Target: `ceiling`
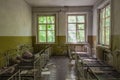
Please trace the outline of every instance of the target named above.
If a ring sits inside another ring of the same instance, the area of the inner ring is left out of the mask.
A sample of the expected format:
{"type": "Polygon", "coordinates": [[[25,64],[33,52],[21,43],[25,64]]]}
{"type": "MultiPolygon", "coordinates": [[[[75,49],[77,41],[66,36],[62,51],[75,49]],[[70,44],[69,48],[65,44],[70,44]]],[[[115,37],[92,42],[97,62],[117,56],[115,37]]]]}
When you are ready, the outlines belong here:
{"type": "Polygon", "coordinates": [[[28,4],[34,7],[45,6],[91,6],[98,0],[25,0],[28,4]]]}

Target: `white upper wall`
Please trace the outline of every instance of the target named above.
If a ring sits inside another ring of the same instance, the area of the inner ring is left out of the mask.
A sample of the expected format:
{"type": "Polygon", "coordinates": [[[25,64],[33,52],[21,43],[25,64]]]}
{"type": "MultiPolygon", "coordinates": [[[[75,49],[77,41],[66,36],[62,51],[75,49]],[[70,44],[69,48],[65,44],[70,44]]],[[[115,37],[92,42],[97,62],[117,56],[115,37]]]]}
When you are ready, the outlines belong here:
{"type": "Polygon", "coordinates": [[[97,36],[98,32],[98,29],[97,31],[98,27],[98,14],[97,10],[98,12],[98,8],[103,2],[104,1],[101,0],[97,1],[93,8],[93,35],[96,36],[97,36]]]}
{"type": "Polygon", "coordinates": [[[32,31],[31,24],[32,24],[31,19],[32,21],[31,16],[32,18],[31,13],[31,9],[29,5],[27,4],[26,3],[24,0],[0,0],[0,36],[30,36],[32,35],[32,31]]]}

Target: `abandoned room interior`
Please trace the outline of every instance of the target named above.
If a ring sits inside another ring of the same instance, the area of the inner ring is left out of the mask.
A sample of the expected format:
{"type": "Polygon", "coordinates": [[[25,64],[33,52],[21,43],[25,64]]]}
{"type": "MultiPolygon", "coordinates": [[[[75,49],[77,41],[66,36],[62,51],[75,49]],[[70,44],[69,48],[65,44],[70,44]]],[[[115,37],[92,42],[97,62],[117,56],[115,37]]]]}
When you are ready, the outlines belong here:
{"type": "Polygon", "coordinates": [[[120,26],[120,0],[0,0],[0,80],[120,80],[120,30],[119,32],[120,26]]]}

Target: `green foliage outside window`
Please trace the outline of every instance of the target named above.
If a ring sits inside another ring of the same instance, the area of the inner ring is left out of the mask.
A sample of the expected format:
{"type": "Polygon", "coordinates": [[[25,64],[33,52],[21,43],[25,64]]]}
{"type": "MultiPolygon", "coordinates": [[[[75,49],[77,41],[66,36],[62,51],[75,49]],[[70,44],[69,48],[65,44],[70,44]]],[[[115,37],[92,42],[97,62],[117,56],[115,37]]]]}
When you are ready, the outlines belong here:
{"type": "Polygon", "coordinates": [[[84,31],[85,27],[84,26],[86,25],[82,24],[78,24],[78,29],[83,29],[84,31]]]}
{"type": "Polygon", "coordinates": [[[39,42],[46,42],[46,32],[44,31],[40,31],[39,34],[39,42]]]}
{"type": "Polygon", "coordinates": [[[38,42],[42,42],[40,43],[44,42],[42,43],[48,43],[55,42],[55,16],[39,16],[38,19],[38,42]]]}

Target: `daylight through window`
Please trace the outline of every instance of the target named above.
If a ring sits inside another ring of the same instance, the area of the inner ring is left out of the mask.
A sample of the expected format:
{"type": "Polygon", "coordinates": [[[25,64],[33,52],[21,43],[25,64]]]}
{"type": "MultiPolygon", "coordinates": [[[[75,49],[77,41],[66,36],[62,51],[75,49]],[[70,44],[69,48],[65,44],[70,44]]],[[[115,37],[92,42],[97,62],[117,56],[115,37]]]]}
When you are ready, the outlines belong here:
{"type": "Polygon", "coordinates": [[[68,15],[68,21],[67,34],[67,41],[68,43],[72,43],[77,42],[75,43],[84,42],[86,41],[85,34],[86,22],[86,18],[85,20],[86,16],[84,15],[68,15]]]}
{"type": "Polygon", "coordinates": [[[111,25],[110,20],[110,5],[108,5],[106,6],[100,10],[100,23],[99,36],[99,43],[105,45],[109,45],[110,43],[110,23],[111,25]]]}
{"type": "Polygon", "coordinates": [[[54,43],[55,41],[55,16],[38,16],[38,42],[43,43],[54,43]]]}

